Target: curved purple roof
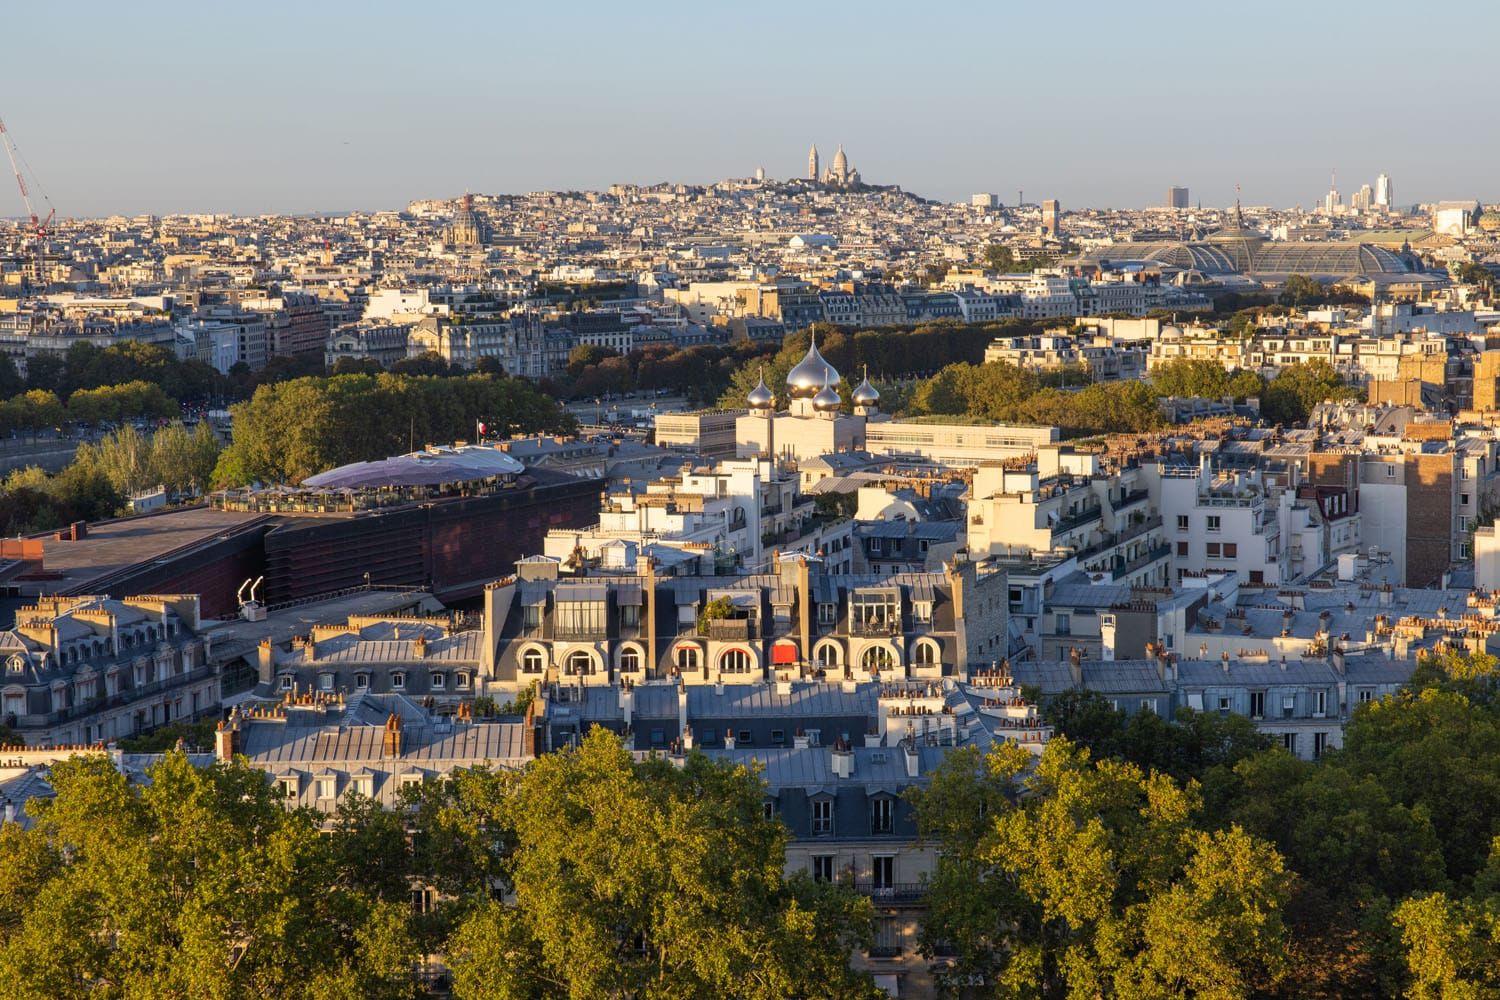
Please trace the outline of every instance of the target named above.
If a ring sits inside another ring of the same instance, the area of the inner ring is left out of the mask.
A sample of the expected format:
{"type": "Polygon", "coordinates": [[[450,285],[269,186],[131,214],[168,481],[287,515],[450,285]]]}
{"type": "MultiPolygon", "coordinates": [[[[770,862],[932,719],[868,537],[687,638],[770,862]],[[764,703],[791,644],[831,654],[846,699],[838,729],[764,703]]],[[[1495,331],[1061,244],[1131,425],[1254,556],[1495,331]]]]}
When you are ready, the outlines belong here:
{"type": "Polygon", "coordinates": [[[309,488],[357,489],[387,486],[419,486],[482,480],[493,477],[516,475],[524,470],[522,463],[505,452],[487,446],[466,446],[461,448],[437,448],[370,462],[351,463],[304,479],[301,485],[309,488]]]}

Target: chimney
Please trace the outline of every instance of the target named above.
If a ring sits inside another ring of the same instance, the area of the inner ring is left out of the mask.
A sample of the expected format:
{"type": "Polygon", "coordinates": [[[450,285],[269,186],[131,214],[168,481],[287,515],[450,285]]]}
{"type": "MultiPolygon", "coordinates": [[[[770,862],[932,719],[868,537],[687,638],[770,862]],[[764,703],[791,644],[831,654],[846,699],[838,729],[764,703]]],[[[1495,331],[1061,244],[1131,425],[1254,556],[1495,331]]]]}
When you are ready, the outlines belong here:
{"type": "Polygon", "coordinates": [[[853,776],[854,764],[854,755],[850,746],[845,740],[841,739],[834,744],[831,755],[832,769],[834,776],[841,779],[848,779],[853,776]]]}
{"type": "Polygon", "coordinates": [[[633,715],[633,686],[628,681],[620,685],[619,692],[619,706],[622,712],[623,724],[627,730],[631,727],[633,715]]]}
{"type": "Polygon", "coordinates": [[[805,749],[809,747],[809,738],[800,727],[794,735],[794,749],[805,749]]]}
{"type": "Polygon", "coordinates": [[[1393,594],[1391,586],[1388,582],[1381,589],[1379,593],[1379,605],[1386,607],[1392,606],[1393,601],[1393,594]]]}
{"type": "Polygon", "coordinates": [[[677,684],[679,727],[679,732],[686,730],[688,723],[688,696],[685,681],[680,677],[677,684]]]}
{"type": "Polygon", "coordinates": [[[1075,646],[1070,648],[1069,655],[1069,665],[1072,682],[1075,687],[1083,687],[1083,675],[1082,668],[1081,653],[1078,647],[1075,646]]]}
{"type": "Polygon", "coordinates": [[[418,635],[413,644],[413,648],[414,654],[417,659],[424,659],[426,655],[426,640],[425,635],[418,635]]]}
{"type": "Polygon", "coordinates": [[[1226,650],[1221,653],[1221,661],[1222,669],[1225,675],[1228,676],[1230,672],[1231,666],[1230,656],[1229,652],[1226,650]]]}
{"type": "Polygon", "coordinates": [[[694,739],[692,727],[687,727],[682,730],[682,745],[684,752],[691,752],[694,748],[694,739]]]}
{"type": "Polygon", "coordinates": [[[214,748],[216,761],[229,762],[240,750],[240,736],[238,716],[236,714],[230,725],[226,725],[225,721],[221,720],[216,727],[214,748]]]}
{"type": "Polygon", "coordinates": [[[1338,675],[1344,676],[1346,671],[1345,652],[1344,648],[1341,643],[1333,647],[1332,654],[1332,667],[1338,675]]]}
{"type": "MultiPolygon", "coordinates": [[[[257,663],[260,683],[271,685],[274,681],[274,648],[270,638],[261,640],[257,648],[257,663]]],[[[118,642],[114,648],[119,651],[118,642]]]]}
{"type": "Polygon", "coordinates": [[[383,737],[383,758],[392,759],[400,757],[403,751],[403,737],[401,717],[394,712],[389,714],[385,727],[383,737]]]}
{"type": "Polygon", "coordinates": [[[733,730],[726,728],[724,736],[724,746],[726,750],[732,750],[736,748],[736,738],[733,730]]]}
{"type": "Polygon", "coordinates": [[[908,778],[915,779],[920,776],[920,756],[914,740],[907,738],[902,744],[905,765],[908,778]]]}
{"type": "Polygon", "coordinates": [[[811,614],[810,570],[805,556],[797,559],[796,585],[798,598],[799,656],[804,663],[811,659],[811,614]]]}
{"type": "Polygon", "coordinates": [[[648,555],[643,560],[645,565],[644,600],[643,612],[645,616],[646,650],[645,677],[650,678],[657,677],[658,668],[656,630],[656,584],[655,559],[648,555]]]}

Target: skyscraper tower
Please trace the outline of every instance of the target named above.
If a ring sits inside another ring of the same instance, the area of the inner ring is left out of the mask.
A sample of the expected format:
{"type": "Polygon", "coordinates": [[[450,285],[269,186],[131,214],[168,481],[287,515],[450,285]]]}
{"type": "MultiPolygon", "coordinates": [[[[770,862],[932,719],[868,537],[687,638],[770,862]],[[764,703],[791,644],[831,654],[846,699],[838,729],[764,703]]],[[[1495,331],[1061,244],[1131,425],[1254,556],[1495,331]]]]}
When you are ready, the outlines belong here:
{"type": "Polygon", "coordinates": [[[811,147],[809,155],[807,180],[815,182],[819,179],[819,155],[815,144],[811,147]]]}
{"type": "Polygon", "coordinates": [[[1387,174],[1382,173],[1378,177],[1375,187],[1374,202],[1377,207],[1388,208],[1392,206],[1393,196],[1391,181],[1387,174]]]}

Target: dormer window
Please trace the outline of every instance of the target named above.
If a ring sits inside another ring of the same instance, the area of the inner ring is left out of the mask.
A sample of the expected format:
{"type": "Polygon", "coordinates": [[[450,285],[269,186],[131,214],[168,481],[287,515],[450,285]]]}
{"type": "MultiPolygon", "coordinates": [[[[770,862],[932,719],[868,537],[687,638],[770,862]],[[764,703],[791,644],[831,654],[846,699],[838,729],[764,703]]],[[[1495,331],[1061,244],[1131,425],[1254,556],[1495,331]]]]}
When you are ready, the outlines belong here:
{"type": "Polygon", "coordinates": [[[824,796],[816,798],[811,801],[812,813],[812,833],[816,835],[826,835],[832,833],[833,823],[833,802],[832,798],[824,796]]]}
{"type": "MultiPolygon", "coordinates": [[[[294,677],[290,674],[281,674],[278,679],[279,690],[284,691],[288,691],[292,690],[294,682],[294,677]]],[[[140,668],[137,668],[139,679],[140,668]]]]}
{"type": "Polygon", "coordinates": [[[446,678],[444,674],[440,672],[434,672],[430,674],[430,685],[433,690],[444,690],[446,683],[446,678]]]}
{"type": "Polygon", "coordinates": [[[401,671],[396,671],[391,674],[391,687],[395,690],[402,690],[405,688],[406,678],[405,672],[401,671]]]}
{"type": "Polygon", "coordinates": [[[524,652],[522,658],[522,671],[529,673],[539,673],[543,670],[544,660],[542,652],[534,647],[524,652]]]}
{"type": "Polygon", "coordinates": [[[471,684],[471,675],[467,672],[461,671],[456,674],[456,687],[461,690],[468,690],[471,684]]]}
{"type": "Polygon", "coordinates": [[[334,689],[335,676],[331,673],[324,672],[319,674],[318,680],[319,690],[325,692],[332,692],[334,689]]]}
{"type": "Polygon", "coordinates": [[[359,673],[354,676],[355,689],[361,691],[369,689],[370,677],[368,673],[359,673]]]}

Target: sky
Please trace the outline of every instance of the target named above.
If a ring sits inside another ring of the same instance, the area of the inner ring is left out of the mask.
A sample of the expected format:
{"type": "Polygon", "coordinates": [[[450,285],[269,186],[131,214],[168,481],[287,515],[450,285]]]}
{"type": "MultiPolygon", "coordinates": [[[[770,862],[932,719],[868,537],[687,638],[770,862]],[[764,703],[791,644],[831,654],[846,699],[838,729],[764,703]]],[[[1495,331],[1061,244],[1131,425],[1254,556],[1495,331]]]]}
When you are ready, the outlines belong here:
{"type": "MultiPolygon", "coordinates": [[[[1238,182],[1246,205],[1311,206],[1323,197],[1333,168],[1345,198],[1383,171],[1392,177],[1397,203],[1465,198],[1500,199],[1493,177],[1500,139],[1488,109],[1491,55],[1500,13],[1494,0],[1431,3],[1325,0],[1229,2],[867,2],[647,3],[422,0],[415,2],[75,0],[8,5],[1,20],[0,114],[59,217],[182,212],[299,213],[400,207],[417,198],[555,189],[602,189],[612,183],[709,182],[765,169],[770,177],[802,176],[812,142],[828,164],[840,142],[865,180],[951,201],[990,191],[1006,202],[1058,197],[1065,207],[1161,205],[1169,185],[1187,185],[1194,203],[1230,205],[1238,182]]],[[[0,217],[23,214],[19,191],[0,184],[0,217]]]]}

